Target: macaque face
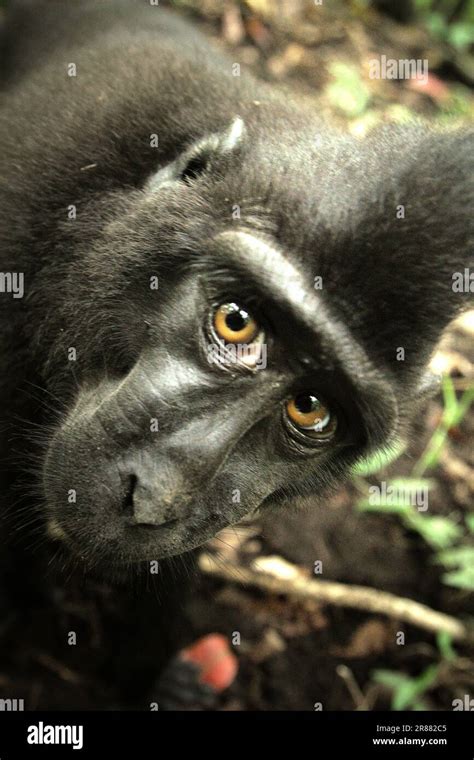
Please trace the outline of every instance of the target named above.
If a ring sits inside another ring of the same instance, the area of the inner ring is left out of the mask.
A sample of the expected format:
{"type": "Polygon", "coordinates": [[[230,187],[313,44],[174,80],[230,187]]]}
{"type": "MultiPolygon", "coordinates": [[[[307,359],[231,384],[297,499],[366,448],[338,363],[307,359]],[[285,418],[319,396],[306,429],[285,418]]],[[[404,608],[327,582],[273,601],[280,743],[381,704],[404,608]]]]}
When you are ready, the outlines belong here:
{"type": "Polygon", "coordinates": [[[383,382],[372,378],[369,385],[352,368],[362,350],[342,326],[331,321],[307,274],[292,264],[276,244],[243,230],[225,231],[210,239],[198,260],[165,273],[159,281],[160,306],[144,271],[127,292],[129,322],[120,329],[129,331],[129,343],[141,343],[129,368],[117,379],[105,373],[85,378],[72,406],[51,438],[44,466],[44,487],[51,529],[87,561],[120,564],[184,553],[199,545],[223,528],[266,505],[286,491],[322,493],[363,450],[375,424],[389,431],[393,414],[383,382]],[[147,326],[139,339],[132,336],[137,323],[147,326]]]}

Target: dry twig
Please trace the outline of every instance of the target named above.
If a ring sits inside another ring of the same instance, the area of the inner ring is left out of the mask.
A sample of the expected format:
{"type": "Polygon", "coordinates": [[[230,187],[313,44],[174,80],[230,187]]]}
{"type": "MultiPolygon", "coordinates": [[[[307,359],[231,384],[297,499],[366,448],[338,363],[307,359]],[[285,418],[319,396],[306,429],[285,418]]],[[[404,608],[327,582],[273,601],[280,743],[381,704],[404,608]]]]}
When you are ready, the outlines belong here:
{"type": "Polygon", "coordinates": [[[277,556],[268,556],[257,559],[248,568],[212,555],[204,553],[199,558],[200,569],[205,573],[227,580],[254,586],[276,594],[286,594],[298,599],[313,599],[325,603],[362,610],[387,616],[435,633],[444,632],[449,634],[455,641],[473,640],[473,634],[464,623],[453,617],[437,611],[413,600],[368,587],[310,578],[298,567],[277,556]]]}

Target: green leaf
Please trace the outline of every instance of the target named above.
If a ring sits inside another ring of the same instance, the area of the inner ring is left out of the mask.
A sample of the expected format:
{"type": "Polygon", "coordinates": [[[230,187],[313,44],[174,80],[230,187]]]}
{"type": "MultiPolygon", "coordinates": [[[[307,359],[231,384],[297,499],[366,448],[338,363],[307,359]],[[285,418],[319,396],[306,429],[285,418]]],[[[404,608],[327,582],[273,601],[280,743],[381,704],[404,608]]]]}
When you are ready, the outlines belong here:
{"type": "Polygon", "coordinates": [[[424,670],[418,677],[414,678],[393,671],[385,670],[378,670],[373,673],[373,680],[391,689],[393,693],[392,698],[392,709],[397,711],[407,709],[411,706],[414,709],[421,709],[422,702],[418,700],[434,683],[438,677],[439,665],[433,664],[424,670]]]}
{"type": "Polygon", "coordinates": [[[406,448],[406,441],[397,440],[388,447],[379,450],[352,466],[352,472],[359,475],[368,476],[376,473],[390,464],[400,457],[406,448]]]}
{"type": "Polygon", "coordinates": [[[408,491],[413,492],[420,490],[431,490],[435,484],[434,480],[430,478],[416,478],[406,476],[408,477],[400,477],[391,479],[389,484],[395,487],[395,488],[404,489],[408,491]]]}
{"type": "Polygon", "coordinates": [[[396,711],[400,711],[408,708],[410,705],[416,698],[418,692],[416,686],[416,682],[412,680],[407,679],[405,683],[398,688],[394,693],[392,699],[392,709],[396,711]]]}
{"type": "Polygon", "coordinates": [[[342,111],[350,118],[354,118],[361,115],[366,109],[370,99],[370,93],[359,74],[356,67],[345,63],[335,62],[329,68],[334,80],[327,88],[327,94],[330,101],[335,107],[342,111]]]}
{"type": "Polygon", "coordinates": [[[436,637],[437,643],[438,648],[443,659],[449,661],[453,661],[457,659],[457,654],[452,645],[452,638],[450,634],[444,631],[438,632],[436,637]]]}
{"type": "Polygon", "coordinates": [[[398,688],[408,680],[412,680],[407,675],[393,671],[380,669],[373,672],[372,677],[375,682],[394,690],[398,688]]]}
{"type": "Polygon", "coordinates": [[[454,418],[454,417],[457,412],[458,404],[453,381],[449,375],[446,375],[442,381],[442,387],[444,403],[444,416],[446,420],[454,418]]]}
{"type": "Polygon", "coordinates": [[[443,379],[444,410],[442,420],[434,432],[423,454],[413,468],[413,475],[422,476],[427,469],[433,467],[438,463],[439,457],[446,443],[449,429],[457,425],[461,422],[474,398],[474,387],[470,388],[464,392],[458,402],[456,397],[453,382],[451,378],[448,376],[443,379]]]}
{"type": "Polygon", "coordinates": [[[449,518],[437,517],[429,517],[412,512],[408,517],[408,525],[419,533],[424,539],[428,543],[435,549],[444,549],[450,546],[463,535],[462,529],[449,518]]]}
{"type": "Polygon", "coordinates": [[[466,565],[474,568],[474,547],[463,545],[450,549],[446,550],[437,554],[436,559],[439,562],[443,564],[447,567],[453,567],[466,565]]]}
{"type": "Polygon", "coordinates": [[[407,683],[397,691],[399,692],[394,694],[392,704],[394,710],[401,710],[405,709],[414,703],[418,697],[423,695],[435,682],[438,675],[439,666],[435,664],[430,666],[416,678],[410,679],[410,683],[407,683]]]}
{"type": "Polygon", "coordinates": [[[474,25],[464,22],[452,23],[448,28],[448,42],[454,46],[457,50],[466,48],[474,42],[474,25]]]}
{"type": "Polygon", "coordinates": [[[466,566],[461,569],[443,575],[443,582],[447,585],[472,591],[474,591],[474,567],[468,567],[466,566]]]}
{"type": "Polygon", "coordinates": [[[470,513],[465,516],[465,521],[469,531],[474,534],[474,513],[470,513]]]}
{"type": "Polygon", "coordinates": [[[436,663],[427,667],[415,680],[417,685],[418,695],[421,695],[428,691],[431,686],[436,682],[438,675],[439,669],[439,665],[436,663]]]}
{"type": "Polygon", "coordinates": [[[447,35],[447,25],[444,18],[442,14],[437,12],[433,12],[428,15],[426,23],[428,28],[432,35],[442,40],[445,40],[447,35]]]}
{"type": "Polygon", "coordinates": [[[417,495],[421,492],[426,493],[424,492],[432,490],[435,485],[435,480],[427,478],[406,477],[392,478],[386,485],[402,493],[404,492],[410,498],[410,502],[414,502],[417,495]]]}
{"type": "Polygon", "coordinates": [[[452,410],[451,426],[459,425],[462,420],[469,409],[471,404],[474,400],[474,386],[467,389],[462,395],[457,403],[456,409],[452,410]]]}
{"type": "Polygon", "coordinates": [[[433,3],[433,0],[415,0],[415,7],[418,12],[424,11],[428,11],[430,10],[433,3]]]}

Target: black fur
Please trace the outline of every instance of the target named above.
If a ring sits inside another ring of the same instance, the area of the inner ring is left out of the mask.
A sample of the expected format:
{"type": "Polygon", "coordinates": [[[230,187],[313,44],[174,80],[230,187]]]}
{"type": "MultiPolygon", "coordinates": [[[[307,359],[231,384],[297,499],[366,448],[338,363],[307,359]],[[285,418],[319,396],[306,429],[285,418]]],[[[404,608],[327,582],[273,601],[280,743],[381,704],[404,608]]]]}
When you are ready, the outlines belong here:
{"type": "Polygon", "coordinates": [[[0,272],[24,272],[25,298],[0,293],[1,318],[3,510],[15,512],[17,499],[27,489],[26,522],[37,518],[41,532],[49,525],[88,566],[114,567],[186,552],[262,505],[266,509],[298,492],[319,495],[342,479],[351,464],[373,447],[384,445],[406,429],[421,394],[428,360],[444,327],[464,305],[469,294],[454,292],[452,275],[467,268],[472,251],[473,133],[434,133],[421,126],[382,129],[363,141],[333,133],[309,110],[243,71],[233,77],[232,61],[217,54],[195,30],[149,2],[62,2],[14,2],[3,31],[0,127],[0,272]],[[268,334],[268,368],[254,373],[223,372],[210,366],[203,354],[208,316],[214,305],[227,297],[251,303],[268,334]],[[307,449],[288,438],[282,423],[282,405],[287,397],[304,388],[323,394],[340,416],[336,440],[307,449]],[[241,139],[228,146],[229,129],[244,123],[241,139]],[[305,297],[287,302],[293,277],[305,297]],[[249,233],[269,247],[259,254],[249,238],[235,233],[249,233]],[[150,277],[159,276],[159,291],[150,289],[150,277]],[[314,290],[314,277],[322,276],[323,290],[314,290]],[[68,503],[69,489],[77,491],[77,503],[68,503]],[[77,76],[67,76],[70,62],[77,66],[77,76]],[[67,218],[71,204],[77,208],[77,219],[67,218]],[[158,419],[159,433],[149,431],[152,419],[158,419]],[[397,219],[397,206],[405,206],[405,219],[397,219]],[[69,348],[76,348],[77,361],[68,361],[69,348]],[[159,148],[150,146],[150,135],[158,135],[159,148]],[[405,349],[405,361],[396,360],[399,347],[405,349]],[[141,519],[132,519],[138,503],[141,519]]]}

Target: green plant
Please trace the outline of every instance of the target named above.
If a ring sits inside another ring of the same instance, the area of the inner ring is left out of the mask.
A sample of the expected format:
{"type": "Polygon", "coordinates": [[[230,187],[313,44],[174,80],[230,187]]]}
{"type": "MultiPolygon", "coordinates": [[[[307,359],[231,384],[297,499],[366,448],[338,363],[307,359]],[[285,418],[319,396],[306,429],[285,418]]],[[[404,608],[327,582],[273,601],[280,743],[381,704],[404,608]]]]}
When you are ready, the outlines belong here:
{"type": "Polygon", "coordinates": [[[392,693],[391,709],[396,711],[403,710],[424,710],[428,709],[422,698],[424,695],[436,681],[438,674],[438,665],[431,665],[415,678],[395,671],[385,670],[378,670],[373,672],[373,679],[375,683],[378,683],[388,688],[392,693]]]}
{"type": "Polygon", "coordinates": [[[436,556],[435,561],[442,565],[450,571],[443,575],[443,582],[448,585],[469,590],[474,590],[474,546],[460,545],[439,553],[436,556]]]}
{"type": "Polygon", "coordinates": [[[412,475],[416,477],[422,477],[427,469],[433,467],[438,463],[440,455],[446,442],[450,429],[460,424],[474,399],[474,387],[467,389],[461,396],[459,400],[457,399],[452,379],[448,375],[443,380],[442,386],[444,405],[443,415],[441,419],[422,455],[412,470],[412,475]]]}
{"type": "Polygon", "coordinates": [[[433,486],[433,481],[427,479],[405,478],[395,478],[386,482],[385,492],[375,503],[369,498],[365,497],[359,500],[356,505],[359,511],[369,511],[387,514],[397,514],[407,529],[416,531],[432,548],[436,550],[448,548],[463,535],[463,530],[450,518],[435,516],[431,517],[419,512],[415,507],[420,493],[428,495],[433,486]]]}
{"type": "Polygon", "coordinates": [[[458,656],[452,645],[452,640],[448,633],[442,632],[437,635],[437,644],[440,657],[438,662],[431,664],[415,677],[394,671],[382,669],[373,671],[372,676],[373,681],[386,687],[392,692],[391,707],[394,711],[404,710],[425,710],[429,708],[423,698],[437,682],[441,668],[446,661],[452,663],[458,656]]]}
{"type": "Polygon", "coordinates": [[[456,50],[465,51],[474,43],[474,3],[466,2],[460,10],[458,0],[422,0],[414,0],[418,18],[428,29],[434,37],[453,46],[456,50]]]}
{"type": "Polygon", "coordinates": [[[355,464],[352,468],[352,473],[356,475],[368,476],[376,473],[398,459],[406,448],[406,442],[398,440],[393,442],[383,449],[377,451],[355,464]]]}
{"type": "MultiPolygon", "coordinates": [[[[451,429],[460,424],[474,398],[474,388],[470,388],[457,398],[453,382],[450,377],[445,377],[442,386],[444,407],[442,417],[421,456],[414,466],[410,477],[388,479],[382,487],[370,486],[359,476],[357,481],[358,487],[365,494],[356,504],[358,511],[397,515],[407,529],[417,532],[435,552],[434,561],[443,566],[446,571],[441,578],[446,585],[474,591],[474,547],[468,544],[474,532],[474,514],[467,514],[464,525],[448,517],[426,515],[424,509],[420,512],[419,495],[423,495],[426,501],[435,481],[424,477],[426,471],[437,465],[451,429]],[[370,495],[373,488],[378,496],[375,500],[370,495]]],[[[373,474],[378,465],[383,466],[390,464],[403,449],[399,446],[378,453],[364,462],[358,464],[353,470],[356,476],[373,474]]]]}
{"type": "Polygon", "coordinates": [[[356,67],[345,63],[335,62],[330,65],[329,69],[333,79],[332,83],[327,86],[327,94],[330,101],[333,106],[344,112],[347,117],[354,118],[359,116],[366,111],[370,98],[370,93],[367,87],[364,83],[356,67]]]}

